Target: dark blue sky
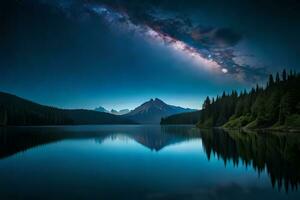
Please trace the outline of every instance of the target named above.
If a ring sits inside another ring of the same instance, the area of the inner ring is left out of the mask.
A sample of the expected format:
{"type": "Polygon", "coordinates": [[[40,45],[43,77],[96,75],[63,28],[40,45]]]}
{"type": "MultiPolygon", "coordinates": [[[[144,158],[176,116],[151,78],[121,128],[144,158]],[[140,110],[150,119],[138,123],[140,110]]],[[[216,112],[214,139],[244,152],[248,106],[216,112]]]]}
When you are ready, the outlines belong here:
{"type": "Polygon", "coordinates": [[[203,99],[208,95],[214,96],[226,90],[249,88],[257,82],[262,82],[268,74],[286,68],[298,69],[299,63],[297,52],[300,52],[299,41],[299,6],[297,1],[283,1],[276,3],[269,1],[246,1],[242,4],[237,1],[229,1],[225,4],[220,1],[189,1],[189,3],[181,1],[132,1],[50,0],[9,0],[1,1],[0,14],[1,18],[0,59],[0,90],[12,93],[43,104],[67,108],[93,108],[101,105],[109,109],[133,108],[148,99],[158,97],[171,104],[200,109],[203,99]]]}

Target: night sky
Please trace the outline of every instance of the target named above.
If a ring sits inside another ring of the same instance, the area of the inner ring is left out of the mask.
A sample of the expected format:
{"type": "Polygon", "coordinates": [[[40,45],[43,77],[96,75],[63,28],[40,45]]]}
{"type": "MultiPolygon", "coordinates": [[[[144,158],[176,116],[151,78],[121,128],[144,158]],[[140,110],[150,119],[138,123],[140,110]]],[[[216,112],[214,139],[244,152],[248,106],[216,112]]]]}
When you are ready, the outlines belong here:
{"type": "Polygon", "coordinates": [[[257,83],[263,83],[269,73],[274,73],[284,68],[300,70],[300,53],[300,7],[296,0],[268,1],[249,0],[241,1],[189,0],[181,1],[169,0],[153,1],[129,0],[3,0],[0,5],[0,91],[8,92],[43,104],[65,108],[86,108],[91,109],[101,105],[109,109],[132,109],[148,99],[157,97],[170,104],[199,109],[206,95],[215,96],[223,91],[240,90],[251,87],[257,83]]]}

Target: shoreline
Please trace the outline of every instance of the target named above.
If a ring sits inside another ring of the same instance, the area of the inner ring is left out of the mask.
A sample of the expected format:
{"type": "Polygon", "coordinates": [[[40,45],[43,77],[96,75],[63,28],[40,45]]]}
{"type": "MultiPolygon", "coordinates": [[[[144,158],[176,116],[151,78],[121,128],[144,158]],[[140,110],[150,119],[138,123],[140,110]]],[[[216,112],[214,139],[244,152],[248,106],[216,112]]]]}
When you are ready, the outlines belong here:
{"type": "Polygon", "coordinates": [[[220,126],[222,127],[201,127],[197,125],[196,126],[197,128],[202,129],[217,129],[230,130],[234,130],[243,131],[247,133],[254,133],[252,132],[260,133],[275,132],[279,132],[296,133],[300,133],[300,128],[298,128],[292,127],[294,128],[285,127],[271,128],[273,127],[263,128],[253,128],[241,127],[231,128],[227,128],[220,126]]]}

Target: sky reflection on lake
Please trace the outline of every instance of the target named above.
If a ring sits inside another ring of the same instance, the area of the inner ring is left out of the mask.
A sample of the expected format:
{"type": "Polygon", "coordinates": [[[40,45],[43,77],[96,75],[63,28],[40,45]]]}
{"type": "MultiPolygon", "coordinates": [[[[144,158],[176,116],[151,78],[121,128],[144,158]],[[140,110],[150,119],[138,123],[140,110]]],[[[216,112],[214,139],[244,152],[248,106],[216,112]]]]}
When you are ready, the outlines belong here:
{"type": "Polygon", "coordinates": [[[299,152],[298,137],[292,135],[288,136],[259,134],[234,133],[217,130],[211,130],[201,131],[191,126],[79,126],[77,127],[56,127],[8,128],[0,130],[0,199],[93,199],[97,198],[108,199],[225,199],[233,198],[246,199],[298,199],[300,194],[297,188],[299,184],[299,162],[296,156],[299,152]]]}

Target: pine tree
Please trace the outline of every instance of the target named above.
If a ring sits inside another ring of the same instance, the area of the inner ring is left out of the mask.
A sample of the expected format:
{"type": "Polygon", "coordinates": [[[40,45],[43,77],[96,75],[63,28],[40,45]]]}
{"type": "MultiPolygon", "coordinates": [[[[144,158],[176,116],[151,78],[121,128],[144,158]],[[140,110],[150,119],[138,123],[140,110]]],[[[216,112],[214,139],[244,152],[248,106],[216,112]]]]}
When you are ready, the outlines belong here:
{"type": "Polygon", "coordinates": [[[282,73],[282,77],[283,81],[286,81],[287,79],[287,74],[285,68],[282,73]]]}
{"type": "Polygon", "coordinates": [[[276,76],[276,83],[277,85],[280,81],[279,73],[277,71],[276,76]]]}
{"type": "Polygon", "coordinates": [[[209,107],[210,103],[210,98],[207,96],[203,104],[202,109],[207,109],[209,107]]]}
{"type": "Polygon", "coordinates": [[[222,98],[225,98],[226,96],[225,90],[224,92],[223,90],[222,98]]]}
{"type": "Polygon", "coordinates": [[[280,104],[279,119],[280,124],[284,124],[286,117],[290,114],[291,110],[290,104],[291,100],[291,96],[290,93],[285,94],[281,100],[280,104]]]}
{"type": "Polygon", "coordinates": [[[271,86],[275,85],[274,84],[274,80],[272,74],[270,74],[269,77],[268,85],[271,86]]]}
{"type": "Polygon", "coordinates": [[[260,91],[259,90],[259,86],[260,85],[256,84],[256,92],[260,91]]]}
{"type": "Polygon", "coordinates": [[[296,126],[300,126],[299,122],[300,118],[300,89],[299,85],[300,81],[300,75],[294,72],[287,77],[286,71],[283,69],[282,76],[282,82],[278,73],[276,73],[275,82],[272,75],[269,76],[268,84],[269,88],[263,88],[256,85],[256,89],[252,88],[249,93],[245,90],[242,90],[238,96],[237,91],[232,91],[230,95],[223,92],[221,97],[217,96],[216,100],[210,101],[208,96],[203,105],[203,109],[201,113],[201,122],[205,122],[205,125],[211,124],[213,126],[221,126],[228,122],[232,122],[232,124],[241,124],[237,126],[243,126],[253,121],[253,125],[258,128],[265,127],[269,127],[273,125],[279,124],[290,127],[296,126]]]}

